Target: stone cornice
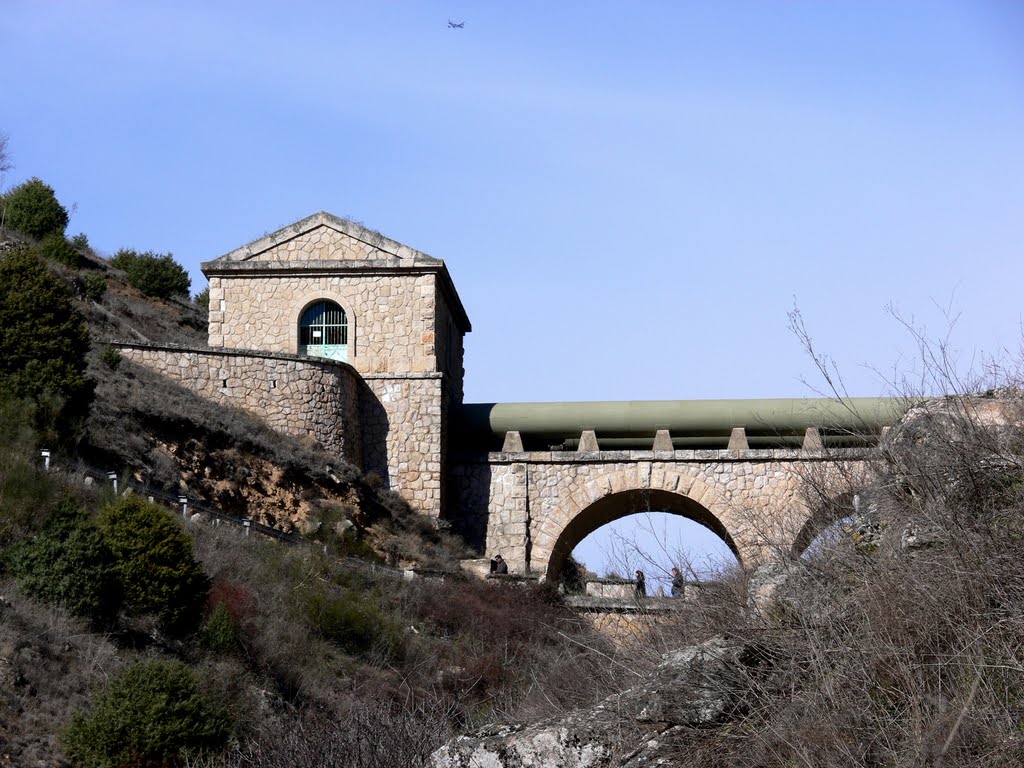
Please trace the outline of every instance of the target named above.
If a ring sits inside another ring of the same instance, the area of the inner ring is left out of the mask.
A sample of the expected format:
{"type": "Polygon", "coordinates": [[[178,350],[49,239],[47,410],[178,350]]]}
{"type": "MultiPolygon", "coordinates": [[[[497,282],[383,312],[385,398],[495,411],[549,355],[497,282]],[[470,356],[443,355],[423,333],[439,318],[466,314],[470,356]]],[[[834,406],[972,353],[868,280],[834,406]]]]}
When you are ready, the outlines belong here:
{"type": "Polygon", "coordinates": [[[229,262],[217,260],[200,264],[205,273],[215,275],[247,274],[253,272],[264,273],[273,276],[301,273],[310,273],[358,275],[363,274],[434,273],[444,271],[445,265],[440,259],[425,263],[410,259],[393,259],[353,260],[265,261],[237,261],[229,262]]]}

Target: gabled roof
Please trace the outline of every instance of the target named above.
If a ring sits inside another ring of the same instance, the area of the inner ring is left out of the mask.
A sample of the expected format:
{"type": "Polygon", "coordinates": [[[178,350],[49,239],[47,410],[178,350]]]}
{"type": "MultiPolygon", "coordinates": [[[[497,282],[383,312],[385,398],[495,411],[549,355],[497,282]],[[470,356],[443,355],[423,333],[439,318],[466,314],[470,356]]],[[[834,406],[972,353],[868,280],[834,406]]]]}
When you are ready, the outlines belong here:
{"type": "Polygon", "coordinates": [[[203,263],[203,268],[228,262],[248,261],[280,244],[301,236],[323,226],[343,234],[397,259],[439,264],[440,260],[386,237],[380,233],[348,220],[320,211],[251,242],[226,254],[211,262],[203,263]]]}
{"type": "Polygon", "coordinates": [[[302,272],[358,274],[400,272],[432,272],[437,274],[451,312],[466,333],[471,330],[470,322],[443,260],[435,258],[351,221],[320,211],[238,248],[212,261],[201,263],[201,268],[205,275],[238,276],[255,273],[287,273],[302,272]],[[335,231],[356,242],[364,254],[353,257],[306,260],[289,255],[288,259],[264,258],[258,257],[322,227],[335,231]]]}

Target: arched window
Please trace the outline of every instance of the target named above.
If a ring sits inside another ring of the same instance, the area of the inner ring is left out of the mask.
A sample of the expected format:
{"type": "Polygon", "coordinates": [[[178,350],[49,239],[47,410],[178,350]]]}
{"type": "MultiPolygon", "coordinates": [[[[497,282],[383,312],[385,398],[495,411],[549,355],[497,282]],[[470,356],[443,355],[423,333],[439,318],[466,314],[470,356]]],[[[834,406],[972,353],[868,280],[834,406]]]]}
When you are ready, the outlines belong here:
{"type": "Polygon", "coordinates": [[[348,324],[345,312],[339,305],[331,301],[318,301],[309,306],[302,314],[299,331],[299,354],[324,357],[347,362],[348,324]]]}

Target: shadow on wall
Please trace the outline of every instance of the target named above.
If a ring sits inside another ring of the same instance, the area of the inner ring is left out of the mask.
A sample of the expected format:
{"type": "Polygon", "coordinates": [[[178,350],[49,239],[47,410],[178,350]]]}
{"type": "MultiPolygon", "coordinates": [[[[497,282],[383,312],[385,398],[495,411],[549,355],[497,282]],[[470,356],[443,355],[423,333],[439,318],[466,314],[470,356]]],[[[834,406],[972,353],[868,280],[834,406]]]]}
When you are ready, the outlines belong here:
{"type": "Polygon", "coordinates": [[[449,506],[447,516],[451,523],[453,531],[460,535],[478,554],[492,556],[498,553],[486,553],[486,548],[490,509],[489,502],[492,473],[486,452],[471,456],[462,456],[450,462],[448,479],[449,485],[449,506]]]}
{"type": "Polygon", "coordinates": [[[373,473],[380,477],[383,488],[391,488],[391,483],[388,460],[388,438],[390,430],[390,424],[387,413],[377,396],[364,381],[360,381],[359,402],[363,452],[363,469],[366,474],[373,473]]]}

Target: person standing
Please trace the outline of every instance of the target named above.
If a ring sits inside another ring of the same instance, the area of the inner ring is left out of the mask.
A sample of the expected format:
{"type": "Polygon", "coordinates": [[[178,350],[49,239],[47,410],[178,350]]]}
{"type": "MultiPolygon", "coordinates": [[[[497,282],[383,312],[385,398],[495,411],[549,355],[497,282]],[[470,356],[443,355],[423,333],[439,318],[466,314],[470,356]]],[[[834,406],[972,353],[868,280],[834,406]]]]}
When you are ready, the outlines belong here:
{"type": "Polygon", "coordinates": [[[671,569],[671,595],[674,597],[683,597],[685,590],[685,580],[681,572],[676,566],[671,569]]]}
{"type": "Polygon", "coordinates": [[[507,563],[504,561],[502,556],[499,554],[494,558],[492,572],[498,574],[507,575],[509,571],[507,563]]]}
{"type": "Polygon", "coordinates": [[[637,598],[643,598],[647,596],[646,589],[645,575],[642,570],[636,570],[635,587],[635,593],[637,598]]]}

